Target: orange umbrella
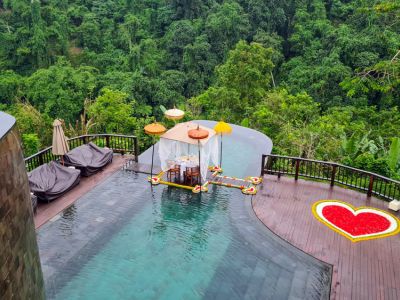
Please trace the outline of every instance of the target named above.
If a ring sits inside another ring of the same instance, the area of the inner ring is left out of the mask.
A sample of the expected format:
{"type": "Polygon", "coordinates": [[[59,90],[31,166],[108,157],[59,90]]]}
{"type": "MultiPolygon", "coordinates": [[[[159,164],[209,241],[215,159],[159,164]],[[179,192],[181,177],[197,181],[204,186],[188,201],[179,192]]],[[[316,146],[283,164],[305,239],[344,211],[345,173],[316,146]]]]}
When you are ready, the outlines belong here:
{"type": "Polygon", "coordinates": [[[199,127],[196,129],[192,129],[188,131],[188,136],[193,139],[199,140],[204,139],[208,137],[209,133],[207,130],[201,129],[199,127]]]}
{"type": "MultiPolygon", "coordinates": [[[[145,126],[144,129],[145,133],[149,135],[156,136],[162,135],[162,134],[166,132],[166,128],[163,125],[156,122],[145,126]]],[[[152,153],[151,172],[150,182],[151,182],[153,166],[154,156],[154,139],[153,137],[152,153]]]]}
{"type": "Polygon", "coordinates": [[[145,126],[144,129],[146,134],[151,135],[159,135],[163,134],[166,130],[166,128],[161,124],[156,122],[145,126]]]}

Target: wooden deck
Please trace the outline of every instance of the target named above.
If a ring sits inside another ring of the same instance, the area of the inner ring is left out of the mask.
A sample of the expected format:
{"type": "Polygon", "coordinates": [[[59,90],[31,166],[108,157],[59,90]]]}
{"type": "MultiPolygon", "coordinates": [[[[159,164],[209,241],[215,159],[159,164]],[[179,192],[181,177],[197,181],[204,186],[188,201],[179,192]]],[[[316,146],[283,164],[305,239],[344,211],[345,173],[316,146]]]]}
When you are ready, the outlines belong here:
{"type": "MultiPolygon", "coordinates": [[[[352,190],[341,188],[336,186],[332,188],[328,184],[302,180],[296,182],[293,178],[285,177],[278,178],[272,175],[265,175],[263,184],[258,193],[253,199],[253,208],[259,219],[275,233],[295,246],[321,260],[333,265],[331,293],[331,299],[400,299],[400,235],[354,243],[343,236],[333,231],[313,217],[311,205],[318,200],[341,200],[356,206],[369,206],[379,208],[388,211],[386,202],[373,197],[369,198],[364,194],[352,190]]],[[[400,215],[389,211],[398,217],[400,215]]]]}
{"type": "Polygon", "coordinates": [[[49,203],[45,203],[39,202],[36,215],[34,216],[35,228],[38,228],[49,220],[57,215],[57,214],[73,204],[75,201],[88,192],[95,186],[101,182],[115,172],[123,167],[128,161],[133,159],[133,157],[129,155],[122,156],[120,155],[115,155],[111,164],[106,167],[101,171],[89,177],[81,177],[81,180],[79,184],[71,190],[59,198],[49,203]]]}

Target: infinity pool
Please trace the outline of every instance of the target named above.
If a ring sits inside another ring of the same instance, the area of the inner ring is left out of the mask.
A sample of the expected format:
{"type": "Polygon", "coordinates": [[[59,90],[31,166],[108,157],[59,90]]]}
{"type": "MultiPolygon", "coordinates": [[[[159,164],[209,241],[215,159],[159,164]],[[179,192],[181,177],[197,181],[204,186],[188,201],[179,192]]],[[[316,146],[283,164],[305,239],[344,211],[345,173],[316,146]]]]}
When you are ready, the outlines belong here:
{"type": "MultiPolygon", "coordinates": [[[[307,299],[328,297],[330,282],[330,268],[279,239],[257,220],[251,208],[251,197],[243,195],[239,190],[212,186],[209,192],[196,195],[189,191],[159,185],[151,189],[146,180],[147,175],[120,170],[78,200],[74,205],[40,228],[38,238],[43,270],[45,278],[47,297],[51,299],[215,299],[285,299],[289,297],[297,297],[307,299]]],[[[259,175],[261,154],[270,151],[272,146],[268,138],[254,131],[235,126],[233,135],[224,139],[224,155],[223,168],[226,175],[240,176],[259,175]]],[[[148,153],[143,153],[139,161],[148,160],[148,153]]]]}

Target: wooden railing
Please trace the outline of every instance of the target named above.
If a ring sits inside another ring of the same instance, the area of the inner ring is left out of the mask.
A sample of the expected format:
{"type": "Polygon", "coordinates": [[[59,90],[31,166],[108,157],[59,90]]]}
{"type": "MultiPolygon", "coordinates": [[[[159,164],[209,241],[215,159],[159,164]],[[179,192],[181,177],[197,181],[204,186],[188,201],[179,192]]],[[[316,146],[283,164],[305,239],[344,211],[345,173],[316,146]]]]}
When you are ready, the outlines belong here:
{"type": "MultiPolygon", "coordinates": [[[[87,143],[92,142],[101,147],[107,147],[113,150],[113,152],[123,154],[127,153],[134,155],[136,162],[138,159],[139,152],[138,145],[138,141],[136,136],[131,136],[111,134],[89,134],[71,138],[68,141],[70,149],[72,149],[87,143]]],[[[25,162],[27,171],[30,171],[43,164],[57,159],[58,161],[59,157],[52,154],[52,147],[49,147],[29,157],[25,158],[25,162]]]]}
{"type": "Polygon", "coordinates": [[[284,174],[291,176],[296,180],[300,177],[309,178],[316,180],[328,181],[332,187],[336,184],[352,188],[366,192],[369,197],[373,195],[377,196],[385,200],[400,200],[400,182],[377,174],[335,163],[301,158],[276,155],[262,155],[261,177],[265,174],[274,174],[280,176],[284,174]]]}

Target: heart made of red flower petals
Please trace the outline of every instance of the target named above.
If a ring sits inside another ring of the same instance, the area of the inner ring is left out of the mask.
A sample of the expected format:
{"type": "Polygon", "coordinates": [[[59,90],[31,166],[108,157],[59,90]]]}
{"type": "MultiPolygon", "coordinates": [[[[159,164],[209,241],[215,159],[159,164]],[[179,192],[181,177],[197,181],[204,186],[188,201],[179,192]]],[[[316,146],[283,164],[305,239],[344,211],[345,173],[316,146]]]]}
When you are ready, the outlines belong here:
{"type": "Polygon", "coordinates": [[[372,207],[363,207],[355,208],[351,205],[344,202],[332,200],[317,201],[313,206],[313,212],[316,218],[329,227],[339,233],[354,241],[364,240],[382,237],[397,234],[400,230],[399,222],[397,218],[386,212],[372,207]]]}

